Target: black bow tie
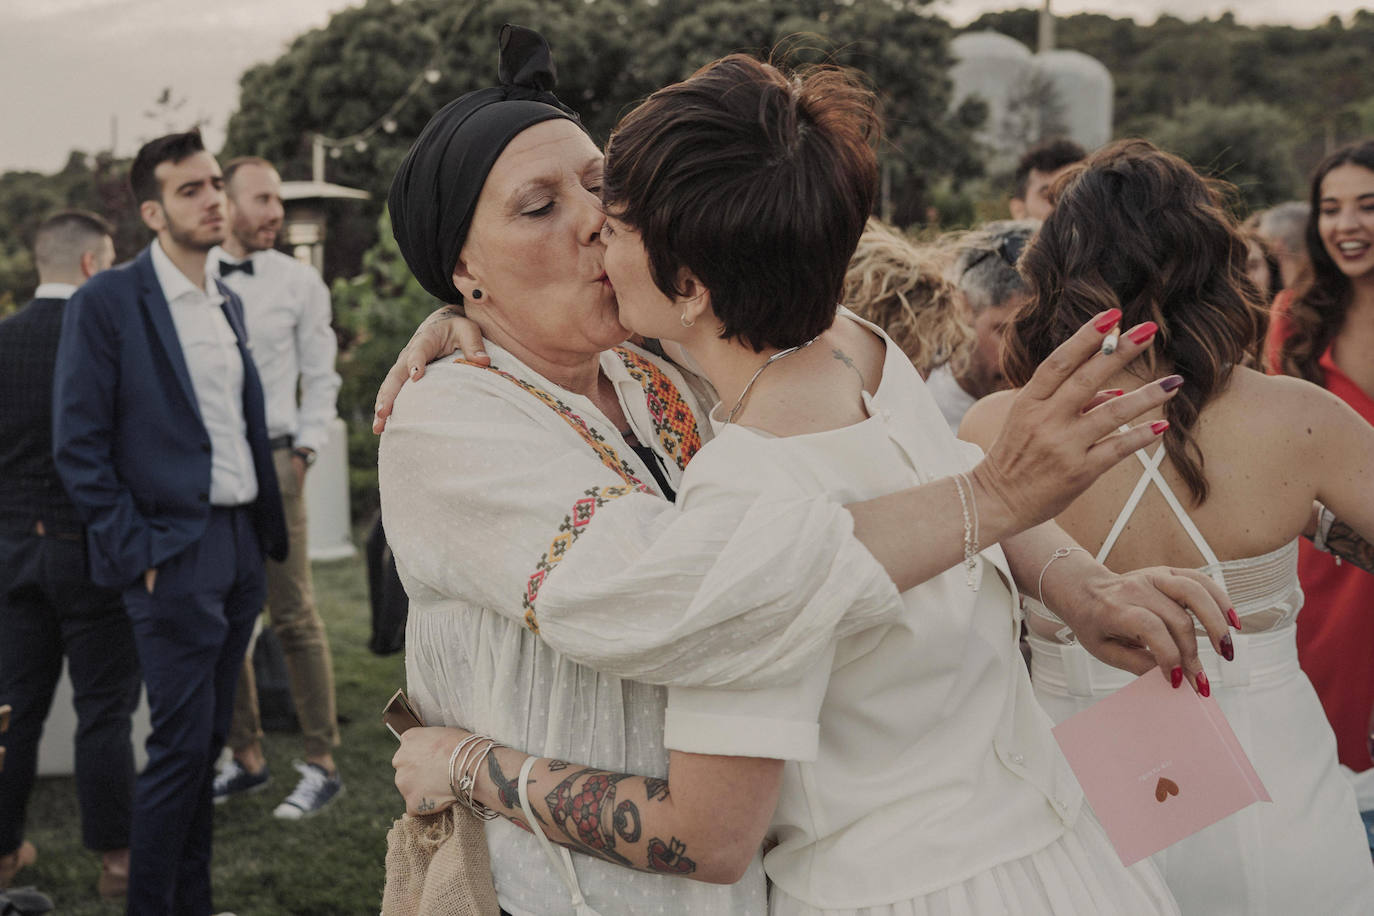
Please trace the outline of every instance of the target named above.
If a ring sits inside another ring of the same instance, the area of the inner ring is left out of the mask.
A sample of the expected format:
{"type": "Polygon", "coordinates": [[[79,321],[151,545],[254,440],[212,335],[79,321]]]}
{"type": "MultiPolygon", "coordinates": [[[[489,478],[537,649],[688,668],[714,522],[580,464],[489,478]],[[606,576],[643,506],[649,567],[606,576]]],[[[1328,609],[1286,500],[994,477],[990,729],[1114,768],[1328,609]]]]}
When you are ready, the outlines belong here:
{"type": "Polygon", "coordinates": [[[251,276],[254,275],[254,263],[250,260],[246,260],[237,263],[220,260],[220,276],[225,278],[236,271],[241,271],[251,276]]]}

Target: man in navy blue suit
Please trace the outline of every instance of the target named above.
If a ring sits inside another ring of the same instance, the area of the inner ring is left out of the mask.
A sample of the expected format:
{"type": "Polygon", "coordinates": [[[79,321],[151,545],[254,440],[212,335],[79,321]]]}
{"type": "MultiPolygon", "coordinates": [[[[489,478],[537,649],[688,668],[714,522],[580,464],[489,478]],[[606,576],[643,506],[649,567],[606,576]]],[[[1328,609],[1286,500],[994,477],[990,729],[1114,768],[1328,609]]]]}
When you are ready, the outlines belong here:
{"type": "Polygon", "coordinates": [[[165,136],[145,144],[134,160],[129,177],[142,219],[157,238],[131,262],[100,274],[72,295],[65,311],[54,379],[54,457],[58,473],[85,522],[92,580],[122,590],[146,684],[152,721],[147,766],[136,782],[127,911],[136,916],[207,916],[211,911],[210,869],[213,766],[229,727],[238,671],[265,591],[263,553],[284,559],[287,541],[266,427],[262,389],[249,352],[241,302],[206,270],[206,252],[225,238],[225,196],[219,166],[196,131],[165,136]]]}

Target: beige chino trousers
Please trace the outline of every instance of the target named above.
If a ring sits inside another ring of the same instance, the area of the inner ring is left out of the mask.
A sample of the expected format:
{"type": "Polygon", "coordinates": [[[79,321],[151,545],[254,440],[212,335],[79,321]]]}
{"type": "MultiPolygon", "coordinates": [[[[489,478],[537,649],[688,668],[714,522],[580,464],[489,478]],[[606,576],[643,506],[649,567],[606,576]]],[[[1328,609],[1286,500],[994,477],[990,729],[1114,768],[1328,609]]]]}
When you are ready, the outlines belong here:
{"type": "MultiPolygon", "coordinates": [[[[294,703],[303,733],[306,757],[326,756],[339,742],[332,657],[324,627],[315,607],[308,549],[308,532],[304,494],[297,480],[290,448],[278,448],[273,454],[289,539],[289,553],[285,562],[266,560],[267,606],[270,624],[283,649],[294,703]]],[[[240,674],[228,743],[235,752],[260,741],[263,734],[251,657],[246,657],[240,674]]]]}

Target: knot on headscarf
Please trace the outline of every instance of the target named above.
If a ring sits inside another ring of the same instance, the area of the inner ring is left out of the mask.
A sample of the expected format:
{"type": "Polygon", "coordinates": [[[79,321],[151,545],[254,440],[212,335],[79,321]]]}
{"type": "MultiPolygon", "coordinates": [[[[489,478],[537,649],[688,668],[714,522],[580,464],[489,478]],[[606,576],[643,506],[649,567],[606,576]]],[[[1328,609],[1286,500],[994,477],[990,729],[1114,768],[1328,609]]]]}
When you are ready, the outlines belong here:
{"type": "Polygon", "coordinates": [[[387,198],[393,233],[406,263],[424,290],[445,303],[458,303],[463,297],[452,282],[452,273],[468,233],[476,205],[488,173],[511,140],[522,131],[542,121],[564,118],[580,125],[580,118],[553,95],[557,80],[551,52],[543,37],[531,29],[505,24],[499,36],[499,86],[470,92],[444,106],[429,121],[397,170],[387,198]]]}

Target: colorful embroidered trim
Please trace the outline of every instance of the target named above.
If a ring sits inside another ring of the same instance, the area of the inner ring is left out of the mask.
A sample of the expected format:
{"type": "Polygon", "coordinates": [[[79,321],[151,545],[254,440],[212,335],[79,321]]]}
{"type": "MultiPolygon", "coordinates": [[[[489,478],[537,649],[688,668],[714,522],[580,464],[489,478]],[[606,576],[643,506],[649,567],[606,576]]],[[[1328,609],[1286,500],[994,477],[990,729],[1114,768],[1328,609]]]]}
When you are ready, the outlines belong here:
{"type": "Polygon", "coordinates": [[[590,427],[572,408],[538,386],[491,366],[480,366],[463,359],[457,359],[453,362],[488,371],[507,379],[521,387],[556,412],[593,450],[607,467],[628,483],[643,487],[642,483],[635,475],[632,468],[626,464],[598,432],[590,427]]]}
{"type": "Polygon", "coordinates": [[[653,421],[660,446],[683,469],[701,447],[701,440],[694,414],[671,379],[655,364],[623,347],[616,347],[613,351],[623,362],[628,372],[643,388],[648,409],[653,421]]]}
{"type": "Polygon", "coordinates": [[[526,626],[537,635],[539,630],[534,608],[534,603],[545,579],[579,537],[598,509],[614,499],[636,492],[650,492],[642,485],[625,484],[611,487],[593,487],[585,491],[582,497],[575,502],[569,515],[565,517],[547,552],[541,556],[534,574],[529,577],[522,601],[526,626]]]}
{"type": "MultiPolygon", "coordinates": [[[[492,372],[516,384],[555,411],[596,453],[604,465],[623,479],[626,484],[604,488],[593,487],[585,491],[583,496],[574,503],[571,513],[564,518],[548,550],[541,556],[534,573],[529,577],[522,601],[526,626],[537,635],[539,630],[533,604],[547,575],[560,562],[599,507],[614,499],[636,491],[652,493],[636,476],[631,469],[597,431],[593,429],[570,407],[538,386],[491,366],[480,366],[459,358],[455,362],[492,372]]],[[[670,381],[664,378],[673,395],[677,394],[670,381]]]]}

